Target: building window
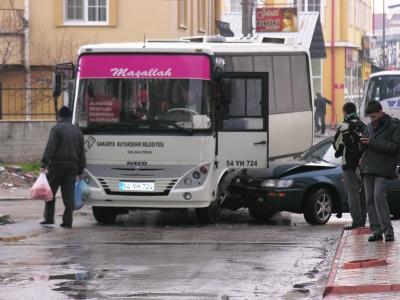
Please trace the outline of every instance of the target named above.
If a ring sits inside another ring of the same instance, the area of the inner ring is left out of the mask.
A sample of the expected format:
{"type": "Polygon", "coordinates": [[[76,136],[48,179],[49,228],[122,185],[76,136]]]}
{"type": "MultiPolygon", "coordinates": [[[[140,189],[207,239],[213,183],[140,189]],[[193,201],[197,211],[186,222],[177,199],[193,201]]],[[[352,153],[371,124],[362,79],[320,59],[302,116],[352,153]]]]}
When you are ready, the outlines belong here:
{"type": "Polygon", "coordinates": [[[241,13],[242,11],[242,4],[241,6],[242,0],[230,0],[230,12],[237,13],[241,13]]]}
{"type": "Polygon", "coordinates": [[[199,32],[204,33],[208,30],[206,30],[207,16],[207,1],[203,1],[198,1],[198,28],[199,32]]]}
{"type": "Polygon", "coordinates": [[[320,12],[321,10],[321,0],[294,0],[294,7],[295,5],[298,9],[298,11],[305,12],[313,12],[311,11],[320,12]]]}
{"type": "Polygon", "coordinates": [[[99,24],[104,25],[108,24],[108,20],[109,2],[108,0],[64,0],[65,4],[64,23],[73,25],[75,24],[79,25],[86,24],[93,24],[97,25],[99,24]]]}
{"type": "Polygon", "coordinates": [[[348,17],[349,27],[353,27],[354,25],[354,15],[353,0],[349,0],[348,7],[348,17]]]}
{"type": "Polygon", "coordinates": [[[179,0],[178,5],[178,16],[179,20],[178,21],[179,24],[179,28],[186,29],[188,28],[188,1],[186,0],[179,0]]]}

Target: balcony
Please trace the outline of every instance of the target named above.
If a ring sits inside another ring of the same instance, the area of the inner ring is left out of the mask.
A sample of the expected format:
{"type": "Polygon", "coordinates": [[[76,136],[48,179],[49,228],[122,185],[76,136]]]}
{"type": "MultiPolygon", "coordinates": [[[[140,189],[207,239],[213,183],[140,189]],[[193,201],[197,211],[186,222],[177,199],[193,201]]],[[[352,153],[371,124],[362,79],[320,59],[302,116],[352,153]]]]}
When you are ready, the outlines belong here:
{"type": "Polygon", "coordinates": [[[28,25],[24,18],[24,10],[16,9],[0,9],[0,69],[7,65],[17,65],[22,63],[23,59],[23,44],[24,30],[28,25]]]}

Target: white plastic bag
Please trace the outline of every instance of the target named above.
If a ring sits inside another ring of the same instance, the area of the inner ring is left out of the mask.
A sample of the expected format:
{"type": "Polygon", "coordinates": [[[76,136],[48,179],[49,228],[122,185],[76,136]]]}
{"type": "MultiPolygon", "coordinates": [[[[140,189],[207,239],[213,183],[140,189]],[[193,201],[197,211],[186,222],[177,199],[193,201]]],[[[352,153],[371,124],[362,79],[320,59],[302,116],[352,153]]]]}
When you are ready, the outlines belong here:
{"type": "Polygon", "coordinates": [[[53,194],[45,174],[46,173],[42,172],[30,190],[30,194],[32,199],[36,199],[40,200],[51,201],[53,198],[53,194]]]}

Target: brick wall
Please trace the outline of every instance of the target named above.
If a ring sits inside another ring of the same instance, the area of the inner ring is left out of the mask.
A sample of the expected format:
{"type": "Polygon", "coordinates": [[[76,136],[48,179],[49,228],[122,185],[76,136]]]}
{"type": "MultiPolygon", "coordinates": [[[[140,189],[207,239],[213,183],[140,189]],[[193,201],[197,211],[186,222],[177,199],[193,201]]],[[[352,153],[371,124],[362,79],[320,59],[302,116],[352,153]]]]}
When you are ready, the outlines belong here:
{"type": "Polygon", "coordinates": [[[41,158],[45,146],[50,132],[51,127],[55,125],[55,121],[0,121],[0,162],[11,163],[33,161],[41,158]]]}

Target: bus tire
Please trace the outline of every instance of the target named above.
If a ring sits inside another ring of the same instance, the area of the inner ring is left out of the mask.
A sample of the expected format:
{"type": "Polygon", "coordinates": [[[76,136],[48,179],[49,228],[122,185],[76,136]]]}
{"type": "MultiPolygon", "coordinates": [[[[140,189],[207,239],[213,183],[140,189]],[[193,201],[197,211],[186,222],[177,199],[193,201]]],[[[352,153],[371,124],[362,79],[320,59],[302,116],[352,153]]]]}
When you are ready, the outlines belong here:
{"type": "Polygon", "coordinates": [[[217,221],[220,215],[221,211],[221,207],[219,199],[216,199],[211,202],[209,206],[204,208],[196,208],[196,214],[199,222],[204,225],[209,224],[215,224],[217,221]]]}
{"type": "Polygon", "coordinates": [[[222,205],[221,203],[222,199],[222,195],[221,188],[222,187],[218,186],[217,191],[217,195],[216,199],[213,200],[208,207],[202,208],[196,208],[196,214],[199,222],[204,225],[209,224],[214,224],[217,222],[222,210],[222,205]]]}
{"type": "Polygon", "coordinates": [[[116,208],[112,207],[99,207],[93,206],[92,209],[94,217],[98,223],[107,224],[113,224],[115,221],[118,214],[118,212],[116,208]]]}

